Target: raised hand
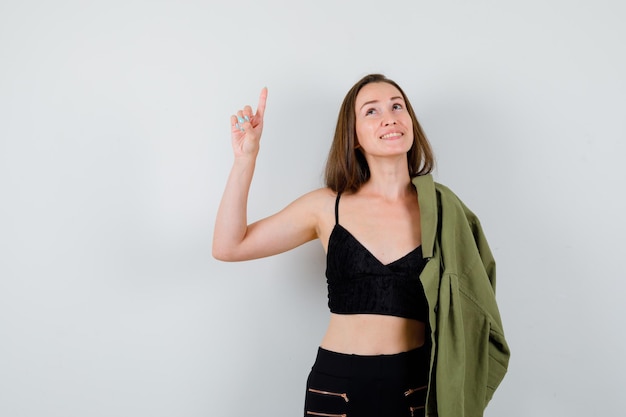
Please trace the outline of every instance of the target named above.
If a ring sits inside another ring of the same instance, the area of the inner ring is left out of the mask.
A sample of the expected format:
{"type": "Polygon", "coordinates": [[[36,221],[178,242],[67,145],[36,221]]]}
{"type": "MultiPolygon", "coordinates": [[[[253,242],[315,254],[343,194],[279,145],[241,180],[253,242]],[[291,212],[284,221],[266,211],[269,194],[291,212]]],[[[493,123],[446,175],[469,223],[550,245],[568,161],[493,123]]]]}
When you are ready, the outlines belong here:
{"type": "Polygon", "coordinates": [[[243,109],[239,110],[236,114],[231,116],[231,132],[232,144],[235,157],[246,156],[251,156],[255,157],[258,153],[259,149],[259,144],[263,128],[263,121],[268,91],[267,88],[263,88],[260,95],[256,113],[253,115],[252,108],[247,104],[243,109]]]}

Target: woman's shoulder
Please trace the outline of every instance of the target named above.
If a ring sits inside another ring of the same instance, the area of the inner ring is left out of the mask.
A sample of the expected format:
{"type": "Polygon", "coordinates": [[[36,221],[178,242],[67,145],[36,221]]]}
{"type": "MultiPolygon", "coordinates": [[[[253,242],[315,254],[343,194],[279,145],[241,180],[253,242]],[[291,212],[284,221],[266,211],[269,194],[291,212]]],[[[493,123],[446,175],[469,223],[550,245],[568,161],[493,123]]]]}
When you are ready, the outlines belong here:
{"type": "Polygon", "coordinates": [[[420,195],[420,202],[430,202],[430,204],[436,204],[448,209],[453,208],[464,211],[468,211],[468,210],[465,204],[455,191],[446,185],[434,180],[431,174],[416,177],[412,180],[418,190],[418,194],[420,195]]]}
{"type": "Polygon", "coordinates": [[[447,211],[449,213],[453,211],[459,213],[459,216],[463,215],[470,223],[479,221],[476,215],[456,193],[449,187],[440,183],[435,182],[435,187],[437,191],[439,203],[443,210],[447,211]]]}
{"type": "Polygon", "coordinates": [[[297,206],[307,210],[307,211],[318,212],[323,209],[334,203],[337,193],[327,187],[323,187],[305,193],[292,202],[291,206],[297,206]]]}
{"type": "Polygon", "coordinates": [[[447,198],[451,198],[455,200],[460,200],[457,194],[448,186],[439,182],[434,182],[435,188],[439,194],[447,198]]]}
{"type": "Polygon", "coordinates": [[[299,200],[309,201],[310,202],[323,201],[329,199],[333,199],[336,197],[337,193],[327,187],[323,187],[321,188],[315,189],[308,192],[299,197],[299,200]]]}
{"type": "Polygon", "coordinates": [[[435,198],[436,195],[440,197],[451,198],[457,200],[459,199],[457,195],[446,185],[434,180],[432,174],[418,176],[413,178],[412,181],[415,186],[420,194],[435,198]]]}

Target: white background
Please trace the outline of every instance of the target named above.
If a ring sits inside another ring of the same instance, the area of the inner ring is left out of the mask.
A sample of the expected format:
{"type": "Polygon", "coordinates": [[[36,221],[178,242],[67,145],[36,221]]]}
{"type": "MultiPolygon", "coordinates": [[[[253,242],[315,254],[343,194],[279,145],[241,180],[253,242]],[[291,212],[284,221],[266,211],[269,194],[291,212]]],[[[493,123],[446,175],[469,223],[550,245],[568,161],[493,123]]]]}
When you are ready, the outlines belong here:
{"type": "Polygon", "coordinates": [[[398,82],[408,94],[439,159],[435,178],[451,187],[480,217],[499,265],[497,295],[512,355],[509,372],[486,412],[486,416],[624,416],[626,376],[624,319],[624,277],[626,113],[626,12],[620,0],[440,1],[177,1],[0,1],[0,415],[4,417],[101,416],[301,416],[305,381],[328,319],[323,254],[318,241],[273,258],[236,264],[219,263],[210,256],[213,220],[232,160],[228,117],[246,103],[255,106],[261,87],[269,87],[266,127],[249,206],[250,221],[272,214],[298,196],[322,185],[322,172],[341,100],[351,85],[368,72],[381,72],[398,82]]]}

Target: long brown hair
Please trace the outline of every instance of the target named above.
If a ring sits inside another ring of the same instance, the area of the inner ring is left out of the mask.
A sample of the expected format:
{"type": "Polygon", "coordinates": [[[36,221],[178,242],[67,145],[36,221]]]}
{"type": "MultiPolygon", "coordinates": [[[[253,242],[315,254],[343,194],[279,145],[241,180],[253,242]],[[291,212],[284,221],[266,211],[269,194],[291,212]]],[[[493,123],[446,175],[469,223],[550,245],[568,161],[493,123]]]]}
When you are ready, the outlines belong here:
{"type": "Polygon", "coordinates": [[[431,147],[418,121],[414,111],[406,95],[397,83],[381,74],[369,74],[357,82],[348,92],[344,99],[339,112],[338,119],[333,141],[326,164],[325,175],[326,186],[339,193],[346,191],[355,192],[370,178],[370,171],[364,155],[357,145],[355,104],[357,95],[364,86],[370,83],[384,82],[392,85],[400,91],[413,124],[414,143],[407,153],[409,172],[411,177],[428,174],[434,169],[434,155],[431,147]]]}

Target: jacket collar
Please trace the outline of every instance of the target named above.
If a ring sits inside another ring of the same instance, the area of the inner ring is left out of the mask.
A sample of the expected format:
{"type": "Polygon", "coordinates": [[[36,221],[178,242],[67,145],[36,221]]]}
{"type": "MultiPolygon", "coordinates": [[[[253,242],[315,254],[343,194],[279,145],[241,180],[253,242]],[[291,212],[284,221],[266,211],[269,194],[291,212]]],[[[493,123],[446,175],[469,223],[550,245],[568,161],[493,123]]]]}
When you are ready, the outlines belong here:
{"type": "Polygon", "coordinates": [[[421,225],[422,245],[422,251],[424,258],[431,258],[433,256],[438,220],[437,200],[436,195],[435,184],[431,174],[418,176],[413,178],[412,181],[417,190],[418,199],[420,210],[421,225]]]}

